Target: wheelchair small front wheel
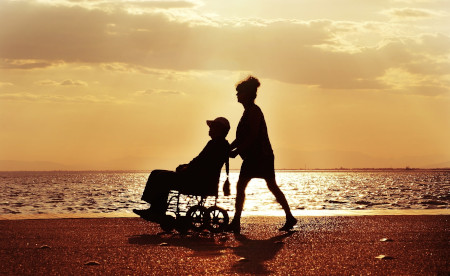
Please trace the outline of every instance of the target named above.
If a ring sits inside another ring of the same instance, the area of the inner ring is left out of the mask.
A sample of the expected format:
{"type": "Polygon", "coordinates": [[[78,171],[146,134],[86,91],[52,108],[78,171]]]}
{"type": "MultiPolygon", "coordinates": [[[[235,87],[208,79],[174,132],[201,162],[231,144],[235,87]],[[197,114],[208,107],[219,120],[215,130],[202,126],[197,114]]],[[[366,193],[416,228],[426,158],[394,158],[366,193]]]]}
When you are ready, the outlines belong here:
{"type": "Polygon", "coordinates": [[[186,214],[187,219],[188,217],[190,227],[195,231],[200,231],[204,229],[208,223],[207,210],[204,206],[196,205],[191,207],[190,207],[186,214]]]}
{"type": "Polygon", "coordinates": [[[208,230],[214,233],[219,233],[224,231],[226,226],[227,226],[229,221],[229,217],[227,211],[224,209],[220,207],[216,206],[212,206],[207,209],[207,213],[206,215],[208,222],[207,226],[208,230]]]}

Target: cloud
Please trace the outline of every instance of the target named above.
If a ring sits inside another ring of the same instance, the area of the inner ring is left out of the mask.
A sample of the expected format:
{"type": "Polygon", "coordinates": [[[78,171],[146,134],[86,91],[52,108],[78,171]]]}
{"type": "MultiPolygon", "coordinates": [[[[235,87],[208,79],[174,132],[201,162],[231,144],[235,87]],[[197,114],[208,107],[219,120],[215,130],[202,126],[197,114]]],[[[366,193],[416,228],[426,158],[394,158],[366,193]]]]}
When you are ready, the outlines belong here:
{"type": "MultiPolygon", "coordinates": [[[[34,69],[41,69],[48,68],[54,66],[59,65],[62,63],[59,61],[37,60],[29,59],[15,59],[3,58],[3,60],[0,56],[0,69],[21,69],[25,70],[34,69]]],[[[1,41],[0,43],[0,48],[1,46],[1,41]]]]}
{"type": "MultiPolygon", "coordinates": [[[[0,56],[10,68],[43,68],[64,62],[69,63],[100,64],[105,70],[159,75],[162,76],[183,77],[183,73],[177,74],[167,72],[185,72],[215,70],[250,71],[262,77],[293,83],[336,89],[386,89],[390,85],[381,79],[390,68],[400,68],[415,74],[433,75],[438,81],[445,77],[450,63],[446,57],[450,48],[450,36],[443,34],[419,34],[399,36],[401,24],[373,22],[339,22],[328,20],[314,20],[310,21],[286,20],[243,19],[227,20],[205,18],[202,24],[194,24],[186,17],[160,12],[141,14],[132,14],[120,9],[111,11],[91,10],[80,7],[33,5],[22,2],[2,2],[0,8],[0,56]],[[370,45],[357,43],[365,37],[378,38],[370,45]]],[[[432,16],[433,12],[426,10],[394,9],[389,12],[396,16],[417,17],[432,16]]]]}
{"type": "Polygon", "coordinates": [[[139,65],[126,63],[100,63],[100,68],[106,71],[110,71],[115,73],[132,74],[140,74],[151,75],[156,77],[161,80],[167,80],[178,81],[182,80],[191,79],[201,74],[193,71],[178,71],[174,70],[160,69],[150,68],[143,65],[139,65]]]}
{"type": "Polygon", "coordinates": [[[184,95],[184,93],[179,91],[173,90],[154,89],[146,89],[148,90],[143,90],[135,92],[134,94],[137,96],[156,95],[171,96],[184,95]]]}
{"type": "Polygon", "coordinates": [[[73,80],[67,79],[69,80],[65,80],[60,83],[61,86],[87,86],[87,83],[83,81],[77,80],[73,80]]]}
{"type": "Polygon", "coordinates": [[[0,82],[0,88],[11,86],[14,86],[14,84],[10,82],[0,82]]]}
{"type": "Polygon", "coordinates": [[[28,93],[24,92],[25,93],[0,93],[0,100],[7,101],[29,102],[52,103],[64,103],[85,104],[94,103],[115,104],[122,103],[122,102],[113,97],[105,95],[89,95],[73,97],[57,95],[39,94],[28,93]]]}
{"type": "Polygon", "coordinates": [[[391,9],[383,11],[382,13],[392,17],[398,20],[417,20],[435,17],[441,16],[444,14],[441,12],[437,12],[432,10],[413,8],[393,8],[395,9],[391,9]]]}
{"type": "Polygon", "coordinates": [[[198,3],[194,1],[174,1],[168,0],[170,1],[164,0],[166,1],[127,1],[123,3],[128,6],[131,6],[141,8],[148,8],[152,9],[156,8],[161,9],[184,8],[192,8],[197,7],[198,3]]]}
{"type": "Polygon", "coordinates": [[[68,3],[75,4],[85,7],[97,8],[101,9],[106,7],[110,7],[112,6],[116,8],[127,9],[133,8],[148,9],[177,9],[192,8],[196,7],[200,5],[199,1],[179,0],[160,0],[132,1],[117,1],[111,0],[107,1],[97,0],[69,0],[68,3]]]}
{"type": "Polygon", "coordinates": [[[89,85],[85,82],[84,81],[68,79],[60,82],[52,80],[44,80],[36,82],[37,85],[44,86],[85,86],[89,85]]]}

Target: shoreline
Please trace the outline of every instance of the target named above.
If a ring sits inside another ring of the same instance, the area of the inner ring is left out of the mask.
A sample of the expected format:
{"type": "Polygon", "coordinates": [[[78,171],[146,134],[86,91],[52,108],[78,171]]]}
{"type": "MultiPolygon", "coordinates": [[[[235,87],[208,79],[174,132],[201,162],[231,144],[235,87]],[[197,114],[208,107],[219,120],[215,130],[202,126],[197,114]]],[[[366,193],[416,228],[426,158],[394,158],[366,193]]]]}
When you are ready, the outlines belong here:
{"type": "MultiPolygon", "coordinates": [[[[291,169],[285,168],[275,169],[275,172],[340,172],[366,172],[373,172],[396,171],[401,172],[405,171],[412,172],[416,171],[417,172],[425,171],[450,172],[450,167],[435,168],[405,167],[391,168],[387,167],[373,168],[342,168],[297,168],[291,169]]],[[[150,170],[146,169],[124,169],[86,170],[60,170],[56,169],[54,170],[0,170],[0,173],[150,173],[150,170]]],[[[230,172],[239,172],[241,168],[230,168],[230,172]]],[[[225,173],[224,168],[221,172],[225,173]]]]}
{"type": "MultiPolygon", "coordinates": [[[[295,217],[319,217],[342,216],[346,217],[361,216],[446,216],[450,215],[450,209],[402,209],[396,210],[392,209],[386,210],[379,210],[373,209],[375,210],[293,210],[292,212],[295,217]]],[[[96,218],[137,218],[137,215],[130,211],[131,212],[109,213],[65,213],[43,214],[14,214],[0,215],[0,221],[5,220],[35,220],[58,219],[96,218]]],[[[243,217],[284,217],[284,211],[279,210],[268,213],[269,212],[243,212],[243,217]]],[[[233,212],[227,212],[232,218],[233,212]]]]}

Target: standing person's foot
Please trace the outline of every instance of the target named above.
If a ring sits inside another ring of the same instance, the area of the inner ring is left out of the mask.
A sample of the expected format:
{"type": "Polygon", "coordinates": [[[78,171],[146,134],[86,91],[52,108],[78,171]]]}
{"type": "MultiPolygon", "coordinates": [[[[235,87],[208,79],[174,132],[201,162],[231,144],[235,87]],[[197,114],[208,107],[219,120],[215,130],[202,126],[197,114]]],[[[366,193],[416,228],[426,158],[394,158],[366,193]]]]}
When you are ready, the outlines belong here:
{"type": "Polygon", "coordinates": [[[240,234],[240,223],[237,223],[233,221],[225,228],[225,232],[233,232],[235,234],[240,234]]]}
{"type": "Polygon", "coordinates": [[[288,231],[292,230],[292,229],[295,225],[297,222],[297,218],[296,220],[293,216],[288,218],[287,217],[286,222],[283,227],[280,228],[279,231],[288,231]]]}

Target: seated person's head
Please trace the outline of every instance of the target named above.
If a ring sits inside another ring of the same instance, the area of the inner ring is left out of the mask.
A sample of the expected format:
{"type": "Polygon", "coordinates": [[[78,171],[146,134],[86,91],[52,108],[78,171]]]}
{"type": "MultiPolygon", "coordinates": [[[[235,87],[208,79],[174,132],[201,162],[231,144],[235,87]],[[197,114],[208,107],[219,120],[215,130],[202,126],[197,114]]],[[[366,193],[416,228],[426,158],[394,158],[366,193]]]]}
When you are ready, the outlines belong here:
{"type": "Polygon", "coordinates": [[[212,139],[219,138],[225,138],[230,130],[230,126],[229,122],[226,118],[222,117],[215,118],[217,119],[207,121],[207,125],[209,126],[209,134],[212,139]]]}

